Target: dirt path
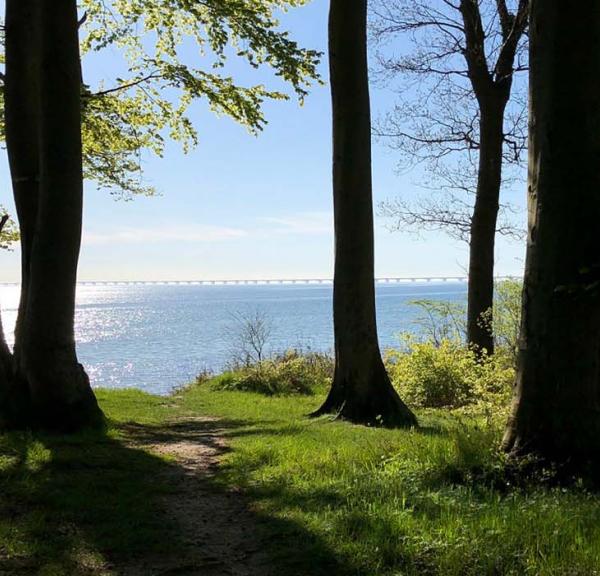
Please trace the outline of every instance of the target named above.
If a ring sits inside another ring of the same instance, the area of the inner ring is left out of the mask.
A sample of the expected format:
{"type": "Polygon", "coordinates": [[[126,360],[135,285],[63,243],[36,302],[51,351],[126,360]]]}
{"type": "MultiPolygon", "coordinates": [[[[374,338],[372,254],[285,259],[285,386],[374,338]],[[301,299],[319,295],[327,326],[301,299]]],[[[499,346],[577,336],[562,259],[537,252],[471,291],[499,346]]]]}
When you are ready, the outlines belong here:
{"type": "Polygon", "coordinates": [[[123,570],[123,576],[267,576],[273,574],[259,537],[259,521],[249,508],[243,495],[237,492],[218,490],[211,481],[217,469],[219,456],[225,451],[226,447],[218,420],[207,417],[194,417],[179,421],[157,429],[151,429],[141,426],[130,426],[127,430],[133,444],[156,453],[173,457],[175,461],[165,474],[170,490],[164,498],[164,510],[167,517],[175,523],[185,554],[179,551],[171,557],[147,558],[123,570]]]}

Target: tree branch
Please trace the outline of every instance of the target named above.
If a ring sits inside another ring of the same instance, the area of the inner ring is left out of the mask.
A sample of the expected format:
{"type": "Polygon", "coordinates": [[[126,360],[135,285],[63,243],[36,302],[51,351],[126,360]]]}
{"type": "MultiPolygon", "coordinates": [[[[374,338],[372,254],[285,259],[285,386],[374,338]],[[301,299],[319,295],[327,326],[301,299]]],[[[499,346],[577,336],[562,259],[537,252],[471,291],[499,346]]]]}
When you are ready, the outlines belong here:
{"type": "Polygon", "coordinates": [[[514,20],[514,16],[509,11],[506,4],[506,0],[496,0],[496,4],[503,35],[504,39],[508,37],[512,29],[514,20]]]}
{"type": "Polygon", "coordinates": [[[509,32],[504,34],[504,41],[499,53],[494,72],[494,79],[496,83],[501,85],[512,82],[512,76],[514,72],[514,62],[519,42],[528,25],[529,5],[529,0],[520,0],[517,13],[511,17],[512,25],[509,32]]]}
{"type": "Polygon", "coordinates": [[[149,81],[153,79],[157,79],[161,78],[161,75],[155,72],[130,82],[108,89],[96,92],[90,92],[82,96],[85,98],[99,98],[107,95],[113,93],[125,90],[140,85],[149,81]]]}
{"type": "Polygon", "coordinates": [[[485,49],[485,33],[478,1],[476,0],[460,0],[460,10],[463,18],[465,34],[466,46],[464,54],[469,70],[469,75],[471,79],[476,96],[480,101],[485,98],[491,86],[491,77],[487,63],[485,49]]]}
{"type": "Polygon", "coordinates": [[[88,18],[88,13],[86,10],[83,15],[78,21],[78,28],[82,28],[80,27],[84,25],[88,18]]]}

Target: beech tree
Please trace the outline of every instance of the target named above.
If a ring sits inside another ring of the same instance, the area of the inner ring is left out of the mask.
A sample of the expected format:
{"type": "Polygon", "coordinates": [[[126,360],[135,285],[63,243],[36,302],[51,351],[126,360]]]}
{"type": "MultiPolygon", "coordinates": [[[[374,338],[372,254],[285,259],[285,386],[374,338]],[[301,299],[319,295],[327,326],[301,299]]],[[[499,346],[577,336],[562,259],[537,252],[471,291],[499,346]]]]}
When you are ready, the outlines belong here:
{"type": "Polygon", "coordinates": [[[334,413],[352,422],[388,426],[416,426],[416,418],[400,398],[392,386],[381,358],[376,325],[374,266],[374,248],[371,155],[371,132],[366,33],[367,17],[367,0],[331,0],[329,19],[329,50],[331,87],[333,110],[333,181],[335,248],[335,263],[333,293],[335,352],[335,372],[331,390],[323,405],[315,414],[334,413]]]}
{"type": "Polygon", "coordinates": [[[4,427],[10,424],[10,415],[12,411],[9,405],[11,397],[12,375],[12,360],[10,351],[5,339],[1,317],[0,318],[0,427],[4,427]]]}
{"type": "Polygon", "coordinates": [[[148,0],[97,2],[91,0],[79,2],[86,12],[77,19],[77,1],[6,0],[6,71],[1,74],[6,122],[0,133],[5,133],[21,236],[22,268],[21,300],[17,319],[10,398],[2,404],[12,424],[67,430],[101,424],[103,420],[83,369],[76,360],[73,325],[77,262],[81,237],[82,176],[93,176],[100,185],[128,194],[151,192],[137,177],[139,155],[144,148],[161,155],[166,132],[189,148],[196,140],[196,130],[186,111],[193,100],[206,98],[214,112],[228,115],[256,134],[265,124],[261,106],[266,99],[286,99],[287,94],[258,85],[245,88],[220,72],[230,46],[253,67],[267,65],[303,99],[309,84],[316,78],[317,52],[301,49],[279,27],[273,11],[303,4],[304,0],[212,0],[196,4],[183,0],[165,0],[159,3],[148,0]],[[113,86],[91,88],[84,83],[80,64],[78,30],[87,26],[82,51],[119,47],[129,63],[127,78],[116,78],[113,86]],[[181,62],[178,46],[191,40],[198,46],[209,71],[181,62]]]}
{"type": "Polygon", "coordinates": [[[514,456],[536,455],[547,462],[555,462],[580,471],[590,464],[598,471],[600,452],[600,265],[598,226],[600,219],[600,130],[600,4],[586,3],[578,7],[560,0],[532,0],[530,34],[530,126],[528,195],[529,203],[529,229],[522,309],[522,318],[517,379],[512,413],[504,439],[504,448],[514,456]]]}
{"type": "MultiPolygon", "coordinates": [[[[1,310],[0,311],[0,426],[3,426],[4,414],[2,408],[5,404],[6,399],[8,395],[8,389],[11,378],[12,369],[11,354],[8,346],[6,342],[2,323],[1,310]]],[[[7,225],[9,222],[9,215],[5,213],[0,216],[0,249],[7,249],[14,236],[14,231],[7,230],[7,225]]],[[[0,211],[3,211],[2,207],[0,207],[0,211]]]]}
{"type": "Polygon", "coordinates": [[[373,37],[381,49],[377,64],[385,83],[393,83],[399,75],[405,85],[395,109],[376,129],[376,133],[401,152],[403,159],[411,165],[424,162],[429,176],[427,187],[445,191],[443,196],[411,204],[404,201],[387,203],[382,212],[396,220],[398,228],[441,229],[469,243],[467,339],[477,349],[493,353],[492,316],[494,281],[494,252],[496,232],[518,238],[521,232],[511,219],[510,206],[504,206],[504,216],[498,221],[504,164],[519,163],[525,145],[526,107],[518,102],[510,106],[515,74],[527,68],[525,52],[528,17],[528,0],[442,0],[380,0],[375,2],[372,20],[373,37]],[[405,37],[414,50],[402,55],[386,55],[386,43],[399,35],[405,37]]]}
{"type": "Polygon", "coordinates": [[[6,140],[14,194],[21,229],[23,269],[22,291],[14,350],[14,366],[20,397],[28,405],[19,407],[14,418],[32,426],[69,431],[86,426],[101,426],[103,418],[85,372],[77,360],[74,337],[74,321],[76,274],[80,244],[83,188],[81,128],[81,76],[79,52],[77,7],[75,0],[60,0],[51,3],[32,0],[6,0],[6,68],[5,101],[6,140]]]}

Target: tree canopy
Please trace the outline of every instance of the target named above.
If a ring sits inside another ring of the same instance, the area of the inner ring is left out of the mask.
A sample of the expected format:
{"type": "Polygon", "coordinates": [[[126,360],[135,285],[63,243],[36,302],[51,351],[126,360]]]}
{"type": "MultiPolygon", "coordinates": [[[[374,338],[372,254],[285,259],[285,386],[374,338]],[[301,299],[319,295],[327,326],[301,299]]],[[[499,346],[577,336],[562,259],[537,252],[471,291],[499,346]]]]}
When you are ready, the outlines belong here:
{"type": "MultiPolygon", "coordinates": [[[[288,86],[301,103],[313,82],[318,81],[317,67],[320,55],[317,51],[303,49],[281,28],[277,16],[291,8],[306,4],[308,0],[126,0],[82,0],[78,3],[80,11],[80,32],[83,63],[82,95],[84,163],[85,177],[96,181],[100,187],[125,198],[138,194],[153,194],[154,188],[143,179],[141,153],[146,150],[158,156],[163,155],[167,138],[178,141],[186,152],[198,143],[198,132],[189,109],[194,100],[205,100],[215,113],[232,118],[254,134],[260,132],[266,123],[262,105],[268,100],[285,100],[290,98],[288,86]],[[262,84],[246,85],[225,72],[225,62],[232,58],[246,62],[250,68],[266,67],[273,71],[275,88],[269,88],[262,84]],[[116,77],[106,78],[94,85],[86,83],[86,59],[100,52],[116,53],[121,70],[116,77]]],[[[2,99],[4,74],[0,70],[0,99],[2,99]]],[[[4,139],[4,127],[0,124],[0,138],[4,139]]]]}

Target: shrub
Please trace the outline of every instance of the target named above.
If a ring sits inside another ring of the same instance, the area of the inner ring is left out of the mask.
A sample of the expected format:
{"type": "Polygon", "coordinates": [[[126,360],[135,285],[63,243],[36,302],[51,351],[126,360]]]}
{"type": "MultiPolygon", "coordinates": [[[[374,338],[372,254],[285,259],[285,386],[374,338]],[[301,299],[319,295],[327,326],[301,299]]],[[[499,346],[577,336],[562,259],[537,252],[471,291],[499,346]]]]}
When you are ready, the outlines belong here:
{"type": "MultiPolygon", "coordinates": [[[[420,314],[414,322],[418,329],[419,340],[432,343],[439,347],[443,340],[466,342],[466,305],[462,302],[423,299],[409,302],[420,310],[420,314]]],[[[494,293],[494,300],[493,321],[490,326],[490,314],[485,314],[480,320],[482,324],[493,331],[496,349],[503,353],[509,353],[515,363],[520,325],[522,281],[513,279],[506,279],[496,283],[494,293]]]]}
{"type": "Polygon", "coordinates": [[[522,283],[520,280],[508,279],[497,283],[495,289],[495,304],[494,311],[493,328],[497,347],[510,352],[516,362],[521,315],[521,305],[522,283]]]}
{"type": "Polygon", "coordinates": [[[426,299],[412,300],[409,304],[419,309],[421,314],[413,321],[418,328],[419,339],[423,341],[431,342],[437,346],[439,346],[443,340],[462,341],[466,340],[466,308],[464,303],[451,301],[426,299]]]}
{"type": "Polygon", "coordinates": [[[415,407],[434,408],[458,408],[476,405],[494,411],[507,405],[514,377],[514,370],[507,355],[499,354],[478,359],[475,353],[460,342],[449,340],[442,340],[437,345],[432,342],[419,342],[407,336],[405,349],[388,350],[386,354],[386,363],[393,383],[404,400],[415,407]]]}
{"type": "Polygon", "coordinates": [[[231,324],[225,330],[227,338],[230,344],[230,369],[235,370],[241,367],[249,367],[254,364],[260,364],[266,356],[273,330],[273,322],[268,313],[260,308],[238,311],[231,314],[231,324]]]}
{"type": "Polygon", "coordinates": [[[332,376],[333,362],[329,356],[315,353],[301,354],[296,351],[289,351],[267,360],[230,370],[210,380],[209,383],[214,389],[253,392],[266,395],[311,395],[329,384],[332,376]]]}

